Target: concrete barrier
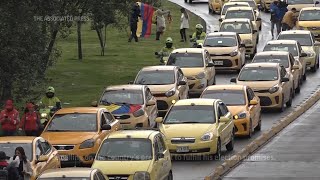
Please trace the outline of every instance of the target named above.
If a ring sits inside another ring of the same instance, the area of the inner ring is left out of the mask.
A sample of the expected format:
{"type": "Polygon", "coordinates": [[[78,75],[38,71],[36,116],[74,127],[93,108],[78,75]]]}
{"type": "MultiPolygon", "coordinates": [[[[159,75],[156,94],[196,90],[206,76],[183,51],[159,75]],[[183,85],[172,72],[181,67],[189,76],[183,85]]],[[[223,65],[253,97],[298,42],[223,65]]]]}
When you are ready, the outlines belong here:
{"type": "Polygon", "coordinates": [[[300,116],[310,108],[319,100],[320,100],[320,90],[319,90],[315,92],[315,93],[299,106],[292,112],[280,120],[274,125],[273,125],[271,129],[266,131],[245,147],[230,158],[223,163],[223,164],[219,166],[214,169],[213,173],[208,176],[205,177],[205,180],[210,180],[221,179],[224,174],[231,170],[236,166],[244,159],[248,157],[250,155],[255,152],[264,145],[277,134],[283,129],[300,116]]]}

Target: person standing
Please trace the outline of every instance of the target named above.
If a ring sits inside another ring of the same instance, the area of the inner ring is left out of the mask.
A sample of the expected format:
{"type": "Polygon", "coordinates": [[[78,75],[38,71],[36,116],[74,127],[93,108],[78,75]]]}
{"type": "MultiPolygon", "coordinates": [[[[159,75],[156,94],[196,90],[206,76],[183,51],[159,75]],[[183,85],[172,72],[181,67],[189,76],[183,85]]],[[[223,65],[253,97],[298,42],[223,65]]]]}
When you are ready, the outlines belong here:
{"type": "Polygon", "coordinates": [[[287,8],[288,4],[287,6],[286,2],[282,1],[280,1],[278,6],[279,8],[279,15],[280,21],[281,23],[285,14],[288,10],[287,8]]]}
{"type": "Polygon", "coordinates": [[[271,17],[270,19],[271,23],[271,31],[272,39],[274,39],[274,26],[276,26],[277,30],[277,36],[281,31],[281,26],[280,15],[280,11],[278,5],[279,5],[278,0],[276,0],[270,5],[270,9],[271,17]]]}
{"type": "Polygon", "coordinates": [[[186,31],[188,28],[189,30],[189,16],[185,8],[181,8],[181,23],[180,28],[181,42],[187,42],[186,31]]]}
{"type": "Polygon", "coordinates": [[[166,26],[165,19],[164,15],[170,16],[170,12],[169,10],[165,10],[159,9],[155,12],[156,16],[156,40],[160,40],[160,36],[162,35],[165,30],[166,26]]]}
{"type": "Polygon", "coordinates": [[[138,18],[141,17],[140,11],[140,7],[139,7],[138,3],[135,3],[133,7],[132,6],[132,10],[130,18],[130,28],[131,34],[129,38],[128,42],[131,42],[134,37],[136,43],[137,42],[138,42],[137,32],[137,28],[138,18]]]}
{"type": "Polygon", "coordinates": [[[38,136],[40,124],[40,118],[38,114],[35,110],[34,108],[34,104],[32,103],[27,103],[26,107],[26,111],[23,116],[21,120],[21,122],[19,126],[19,130],[22,131],[22,130],[24,131],[26,136],[38,136]]]}
{"type": "Polygon", "coordinates": [[[16,165],[20,177],[19,180],[30,180],[33,173],[30,161],[27,158],[24,149],[21,147],[17,147],[15,150],[15,155],[11,158],[10,159],[11,163],[16,165]]]}
{"type": "Polygon", "coordinates": [[[289,10],[284,16],[282,22],[282,29],[283,31],[290,30],[295,26],[296,19],[295,15],[296,11],[296,8],[292,8],[290,12],[289,10]]]}
{"type": "Polygon", "coordinates": [[[0,116],[0,121],[4,137],[5,136],[14,136],[16,132],[17,128],[17,127],[19,124],[19,113],[14,107],[13,100],[7,100],[5,104],[5,109],[1,111],[0,116]]]}

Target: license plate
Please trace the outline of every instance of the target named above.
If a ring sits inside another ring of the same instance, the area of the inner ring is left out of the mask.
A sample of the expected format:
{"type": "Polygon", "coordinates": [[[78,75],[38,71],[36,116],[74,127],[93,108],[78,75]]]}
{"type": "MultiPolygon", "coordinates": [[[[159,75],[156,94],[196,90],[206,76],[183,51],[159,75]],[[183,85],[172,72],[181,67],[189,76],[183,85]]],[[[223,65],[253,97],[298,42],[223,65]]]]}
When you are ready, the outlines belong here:
{"type": "Polygon", "coordinates": [[[223,61],[214,61],[214,65],[223,65],[223,61]]]}
{"type": "Polygon", "coordinates": [[[189,147],[187,146],[180,146],[182,147],[177,147],[177,152],[189,152],[189,147]]]}
{"type": "Polygon", "coordinates": [[[68,161],[69,160],[67,155],[60,155],[60,160],[63,161],[68,161]]]}

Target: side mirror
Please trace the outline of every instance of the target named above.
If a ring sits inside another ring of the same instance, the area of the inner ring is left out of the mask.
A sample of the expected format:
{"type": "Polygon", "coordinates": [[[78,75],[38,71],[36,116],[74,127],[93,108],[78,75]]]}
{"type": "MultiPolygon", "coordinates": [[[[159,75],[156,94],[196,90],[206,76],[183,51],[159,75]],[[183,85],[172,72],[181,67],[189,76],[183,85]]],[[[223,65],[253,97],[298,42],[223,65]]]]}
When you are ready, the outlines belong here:
{"type": "Polygon", "coordinates": [[[188,83],[185,81],[179,81],[178,85],[180,86],[181,85],[186,85],[188,83]]]}
{"type": "Polygon", "coordinates": [[[97,101],[93,101],[91,104],[92,107],[98,107],[98,102],[97,101]]]}
{"type": "Polygon", "coordinates": [[[104,124],[103,126],[102,124],[101,130],[111,130],[111,126],[108,124],[104,124]]]}
{"type": "Polygon", "coordinates": [[[153,53],[156,55],[159,55],[159,53],[157,52],[153,53]]]}
{"type": "Polygon", "coordinates": [[[205,67],[214,67],[214,64],[212,63],[207,63],[209,64],[205,67]]]}
{"type": "Polygon", "coordinates": [[[230,121],[230,119],[226,117],[222,116],[221,116],[219,120],[221,122],[225,123],[230,121]]]}
{"type": "Polygon", "coordinates": [[[219,22],[222,22],[222,18],[219,18],[219,22]]]}
{"type": "Polygon", "coordinates": [[[133,81],[129,81],[128,84],[133,84],[133,81]]]}
{"type": "Polygon", "coordinates": [[[156,104],[156,101],[152,100],[151,100],[147,102],[147,106],[152,106],[156,104]]]}
{"type": "Polygon", "coordinates": [[[292,69],[296,70],[300,68],[299,67],[298,65],[293,65],[292,69]]]}
{"type": "Polygon", "coordinates": [[[48,161],[49,157],[41,155],[39,156],[38,154],[36,158],[37,163],[40,162],[44,162],[48,161]]]}
{"type": "Polygon", "coordinates": [[[289,78],[285,77],[284,76],[281,80],[281,82],[288,82],[289,80],[289,78]]]}
{"type": "Polygon", "coordinates": [[[163,159],[164,158],[164,154],[162,153],[158,153],[156,157],[157,157],[157,161],[159,159],[163,159]]]}
{"type": "Polygon", "coordinates": [[[251,100],[249,104],[252,105],[257,105],[259,103],[255,100],[251,100]]]}
{"type": "Polygon", "coordinates": [[[318,41],[317,40],[314,44],[314,46],[320,46],[320,42],[318,41]]]}
{"type": "Polygon", "coordinates": [[[261,18],[258,17],[256,20],[257,21],[261,21],[261,18]]]}
{"type": "Polygon", "coordinates": [[[163,117],[157,117],[155,120],[155,122],[160,123],[164,122],[163,121],[163,117]]]}
{"type": "Polygon", "coordinates": [[[232,78],[231,77],[230,82],[235,83],[236,83],[236,78],[232,78]]]}

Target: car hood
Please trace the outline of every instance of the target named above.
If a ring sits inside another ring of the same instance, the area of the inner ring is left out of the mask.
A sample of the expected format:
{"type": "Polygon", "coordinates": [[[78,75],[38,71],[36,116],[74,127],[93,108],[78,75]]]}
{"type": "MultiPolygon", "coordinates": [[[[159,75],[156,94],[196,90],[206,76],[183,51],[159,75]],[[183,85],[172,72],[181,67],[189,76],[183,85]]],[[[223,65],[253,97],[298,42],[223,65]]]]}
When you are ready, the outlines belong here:
{"type": "Polygon", "coordinates": [[[314,53],[314,51],[313,46],[300,46],[302,47],[302,51],[306,53],[314,53]]]}
{"type": "Polygon", "coordinates": [[[204,49],[208,50],[208,52],[212,55],[217,55],[228,54],[238,49],[237,48],[236,46],[232,47],[204,47],[204,49]]]}
{"type": "Polygon", "coordinates": [[[297,26],[308,27],[320,27],[320,21],[299,21],[297,26]]]}
{"type": "Polygon", "coordinates": [[[195,137],[196,139],[200,139],[203,135],[204,134],[210,130],[212,131],[212,130],[216,129],[216,124],[162,124],[160,127],[160,131],[164,134],[168,140],[175,137],[195,137]]]}
{"type": "Polygon", "coordinates": [[[237,84],[244,85],[251,87],[254,91],[257,90],[265,90],[270,88],[279,83],[279,81],[237,81],[237,84]]]}
{"type": "Polygon", "coordinates": [[[252,34],[239,34],[240,37],[242,41],[245,40],[252,40],[252,34]]]}
{"type": "Polygon", "coordinates": [[[229,111],[230,111],[233,116],[239,114],[240,112],[247,111],[246,106],[245,105],[242,105],[238,106],[227,106],[229,111]]]}
{"type": "Polygon", "coordinates": [[[95,132],[43,132],[40,136],[47,140],[52,144],[54,145],[57,144],[62,144],[66,145],[70,144],[74,145],[76,144],[80,144],[84,141],[92,138],[98,134],[95,132]]]}
{"type": "Polygon", "coordinates": [[[143,161],[99,161],[95,160],[92,166],[92,168],[96,168],[99,169],[104,173],[102,174],[111,175],[115,175],[113,174],[120,175],[133,175],[135,172],[140,171],[148,171],[149,168],[152,161],[153,160],[143,161]]]}
{"type": "Polygon", "coordinates": [[[170,84],[166,85],[148,85],[148,86],[152,93],[164,93],[174,88],[175,86],[175,84],[170,84]]]}
{"type": "Polygon", "coordinates": [[[186,77],[191,76],[195,76],[202,72],[204,72],[204,68],[202,67],[200,68],[181,68],[183,72],[186,77]]]}

